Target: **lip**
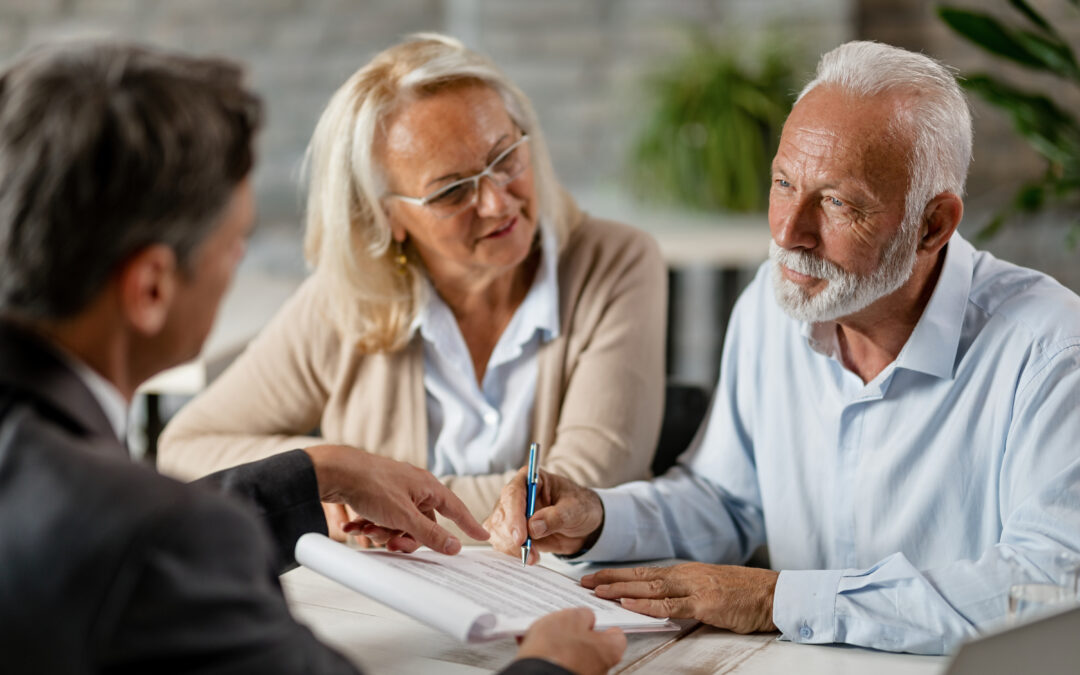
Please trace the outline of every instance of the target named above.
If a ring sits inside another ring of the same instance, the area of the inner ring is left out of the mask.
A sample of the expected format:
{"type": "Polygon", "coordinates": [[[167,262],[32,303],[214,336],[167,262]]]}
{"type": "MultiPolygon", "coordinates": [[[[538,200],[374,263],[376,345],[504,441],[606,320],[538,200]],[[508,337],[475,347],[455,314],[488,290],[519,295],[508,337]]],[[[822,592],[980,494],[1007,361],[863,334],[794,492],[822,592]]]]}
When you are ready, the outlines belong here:
{"type": "Polygon", "coordinates": [[[510,234],[515,228],[519,220],[518,216],[515,216],[495,230],[482,237],[484,239],[495,239],[504,237],[510,234]]]}
{"type": "Polygon", "coordinates": [[[820,278],[815,277],[797,272],[785,266],[781,265],[783,275],[789,280],[797,284],[807,286],[822,281],[820,278]]]}

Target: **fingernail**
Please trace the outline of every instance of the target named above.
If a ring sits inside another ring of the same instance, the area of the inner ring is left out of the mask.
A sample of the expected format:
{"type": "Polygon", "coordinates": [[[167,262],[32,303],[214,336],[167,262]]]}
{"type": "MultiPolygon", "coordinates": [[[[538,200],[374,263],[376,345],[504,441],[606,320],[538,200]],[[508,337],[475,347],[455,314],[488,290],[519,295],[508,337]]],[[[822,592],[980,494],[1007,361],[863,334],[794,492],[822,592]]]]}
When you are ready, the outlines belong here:
{"type": "Polygon", "coordinates": [[[530,526],[533,533],[535,537],[540,537],[545,535],[547,531],[546,524],[543,520],[532,520],[530,526]]]}
{"type": "Polygon", "coordinates": [[[607,593],[610,587],[610,586],[605,584],[595,587],[594,592],[597,594],[602,594],[607,593]]]}
{"type": "Polygon", "coordinates": [[[515,527],[516,528],[512,528],[512,532],[511,532],[513,540],[517,542],[518,541],[523,541],[523,538],[519,529],[515,527]]]}
{"type": "Polygon", "coordinates": [[[450,537],[447,541],[444,550],[447,554],[451,554],[452,555],[458,553],[461,549],[461,544],[459,540],[455,537],[450,537]]]}

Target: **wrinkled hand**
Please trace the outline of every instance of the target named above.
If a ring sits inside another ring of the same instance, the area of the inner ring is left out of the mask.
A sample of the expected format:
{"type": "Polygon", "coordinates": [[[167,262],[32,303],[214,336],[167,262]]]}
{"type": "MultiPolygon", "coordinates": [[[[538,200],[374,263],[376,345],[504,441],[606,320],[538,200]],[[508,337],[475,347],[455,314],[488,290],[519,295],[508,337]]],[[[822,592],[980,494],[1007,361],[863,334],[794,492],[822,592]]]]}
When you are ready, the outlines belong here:
{"type": "Polygon", "coordinates": [[[621,569],[605,569],[581,578],[582,585],[593,590],[598,597],[617,600],[627,609],[654,617],[693,618],[705,623],[739,633],[768,632],[777,630],[772,620],[773,599],[778,573],[770,570],[734,566],[689,563],[668,567],[644,567],[621,569]]]}
{"type": "MultiPolygon", "coordinates": [[[[598,536],[604,521],[603,505],[596,493],[575,483],[567,478],[540,470],[538,474],[537,494],[534,515],[527,523],[528,531],[533,539],[529,565],[539,561],[541,551],[569,554],[576,553],[598,536]]],[[[498,502],[484,524],[491,533],[491,544],[496,550],[520,558],[520,549],[526,538],[527,467],[522,469],[503,488],[498,502]]]]}
{"type": "Polygon", "coordinates": [[[358,516],[339,527],[345,533],[369,537],[377,544],[386,546],[388,550],[412,552],[422,544],[445,554],[454,554],[461,550],[461,542],[435,522],[435,512],[441,513],[455,523],[469,536],[479,540],[486,540],[489,535],[473,517],[459,498],[427,471],[352,447],[339,445],[321,445],[305,449],[312,459],[322,501],[334,504],[347,504],[358,516]]]}
{"type": "Polygon", "coordinates": [[[610,628],[601,632],[594,631],[595,617],[592,611],[584,608],[572,608],[548,614],[534,623],[522,641],[517,654],[517,659],[534,658],[545,659],[579,675],[604,674],[619,662],[626,647],[626,637],[619,628],[610,628]]]}

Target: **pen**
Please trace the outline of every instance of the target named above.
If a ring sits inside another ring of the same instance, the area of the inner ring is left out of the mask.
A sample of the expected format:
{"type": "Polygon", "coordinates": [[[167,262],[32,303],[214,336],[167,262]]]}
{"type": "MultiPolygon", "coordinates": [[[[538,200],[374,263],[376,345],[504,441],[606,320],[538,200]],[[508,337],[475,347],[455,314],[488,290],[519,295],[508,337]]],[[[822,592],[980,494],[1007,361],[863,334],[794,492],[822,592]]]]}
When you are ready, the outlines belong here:
{"type": "Polygon", "coordinates": [[[524,544],[521,548],[522,563],[523,567],[526,566],[529,555],[531,551],[531,537],[528,533],[528,520],[534,515],[538,470],[536,456],[540,445],[534,442],[530,444],[527,483],[526,530],[526,539],[524,544]]]}

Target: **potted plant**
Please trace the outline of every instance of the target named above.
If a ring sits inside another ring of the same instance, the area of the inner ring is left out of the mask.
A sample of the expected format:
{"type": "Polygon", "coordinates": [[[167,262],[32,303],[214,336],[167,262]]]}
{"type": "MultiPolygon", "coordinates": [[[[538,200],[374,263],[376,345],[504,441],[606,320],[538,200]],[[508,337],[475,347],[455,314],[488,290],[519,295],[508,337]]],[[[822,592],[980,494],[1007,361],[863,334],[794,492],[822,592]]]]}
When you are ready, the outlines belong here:
{"type": "Polygon", "coordinates": [[[793,69],[784,53],[775,47],[765,49],[753,65],[745,62],[735,47],[722,48],[702,32],[692,33],[688,51],[647,82],[652,107],[631,147],[628,172],[629,182],[636,196],[642,200],[706,210],[759,211],[767,206],[770,164],[778,143],[782,124],[792,106],[796,93],[793,69]]]}
{"type": "MultiPolygon", "coordinates": [[[[990,237],[1017,214],[1035,212],[1050,204],[1063,206],[1080,204],[1080,121],[1074,111],[1063,108],[1045,93],[1015,86],[994,75],[983,73],[972,73],[960,78],[961,85],[1007,114],[1016,130],[1046,161],[1046,169],[1041,177],[1021,186],[1009,204],[1000,209],[982,229],[978,236],[990,237]]],[[[1015,22],[1004,22],[985,12],[949,6],[938,6],[938,15],[953,31],[992,54],[1037,72],[1048,74],[1061,84],[1062,89],[1080,87],[1080,69],[1073,49],[1047,19],[1024,0],[1007,0],[1018,16],[1015,22]]],[[[1067,236],[1072,247],[1080,240],[1080,217],[1075,218],[1067,236]]],[[[1067,0],[1076,8],[1080,9],[1080,0],[1067,0]]]]}

